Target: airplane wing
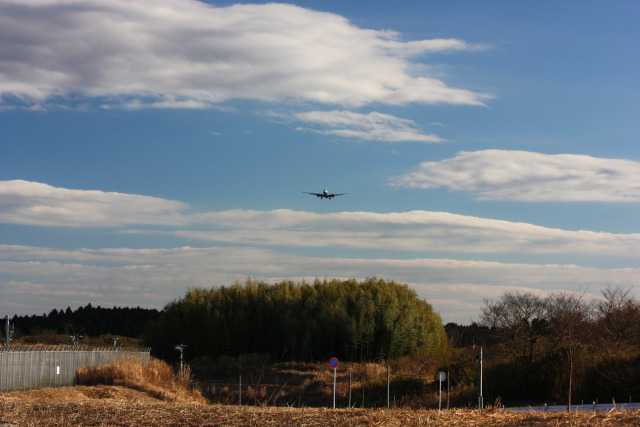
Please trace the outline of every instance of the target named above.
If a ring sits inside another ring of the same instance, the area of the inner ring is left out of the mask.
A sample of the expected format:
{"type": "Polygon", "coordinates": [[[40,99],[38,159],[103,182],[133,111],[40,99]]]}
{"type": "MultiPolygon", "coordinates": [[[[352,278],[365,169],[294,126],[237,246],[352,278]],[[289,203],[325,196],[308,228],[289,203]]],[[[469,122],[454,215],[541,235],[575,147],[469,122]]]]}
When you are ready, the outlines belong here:
{"type": "Polygon", "coordinates": [[[320,193],[319,193],[304,192],[302,193],[314,195],[318,197],[324,197],[324,195],[320,193]]]}

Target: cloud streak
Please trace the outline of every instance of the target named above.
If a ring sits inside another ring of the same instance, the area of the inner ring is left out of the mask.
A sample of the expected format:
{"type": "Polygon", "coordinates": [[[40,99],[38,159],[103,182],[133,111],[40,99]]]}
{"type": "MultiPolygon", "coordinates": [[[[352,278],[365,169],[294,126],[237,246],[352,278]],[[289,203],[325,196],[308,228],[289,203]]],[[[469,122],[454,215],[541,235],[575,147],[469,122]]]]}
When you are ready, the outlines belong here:
{"type": "Polygon", "coordinates": [[[107,107],[118,105],[128,108],[202,108],[233,99],[256,99],[266,101],[304,101],[347,106],[360,106],[375,102],[400,105],[412,102],[483,105],[490,95],[448,86],[439,79],[426,75],[414,75],[412,57],[433,52],[470,50],[479,48],[463,41],[452,39],[402,41],[396,32],[361,29],[339,15],[311,10],[289,4],[239,5],[219,8],[194,0],[162,0],[154,1],[96,0],[89,2],[78,0],[7,0],[0,3],[0,36],[2,47],[0,58],[0,93],[4,99],[15,97],[26,106],[36,106],[80,96],[97,98],[107,107]]]}
{"type": "Polygon", "coordinates": [[[640,270],[636,268],[598,268],[560,263],[577,255],[631,260],[632,266],[640,253],[640,235],[561,230],[528,224],[473,217],[442,212],[413,211],[392,213],[346,212],[320,214],[286,209],[268,211],[240,210],[195,212],[185,203],[153,197],[91,190],[72,190],[26,181],[1,181],[0,186],[0,223],[22,225],[109,230],[115,233],[169,235],[184,242],[198,242],[206,247],[130,248],[126,247],[62,249],[22,245],[0,245],[0,311],[26,314],[88,303],[106,306],[126,304],[158,308],[181,295],[188,287],[226,285],[250,276],[268,281],[313,279],[317,277],[358,278],[377,276],[407,283],[442,313],[445,321],[467,321],[477,317],[484,297],[499,297],[504,291],[533,290],[544,293],[561,289],[578,290],[593,285],[595,294],[605,283],[627,286],[640,286],[640,270]],[[558,254],[556,263],[548,265],[450,259],[462,253],[558,254]],[[304,255],[297,248],[358,249],[375,250],[369,258],[342,256],[304,255]],[[402,259],[392,259],[394,251],[403,254],[402,259]]]}
{"type": "Polygon", "coordinates": [[[0,222],[13,224],[64,227],[117,227],[136,224],[165,225],[186,225],[185,211],[189,206],[180,202],[153,197],[92,190],[79,190],[54,187],[47,184],[18,180],[0,181],[0,193],[1,199],[0,222]]]}
{"type": "Polygon", "coordinates": [[[468,192],[475,195],[480,200],[506,200],[536,202],[548,201],[561,202],[582,202],[586,201],[607,202],[640,202],[640,162],[630,160],[597,158],[585,155],[565,154],[551,155],[521,151],[485,150],[474,152],[461,152],[456,157],[438,162],[423,162],[416,170],[401,176],[393,178],[390,182],[392,186],[424,189],[445,187],[453,191],[468,192]]]}
{"type": "Polygon", "coordinates": [[[575,290],[587,288],[596,295],[605,283],[625,286],[639,286],[640,270],[636,268],[603,269],[568,265],[545,265],[421,258],[403,260],[320,257],[305,256],[256,247],[209,247],[205,248],[183,247],[156,249],[139,249],[117,248],[65,250],[39,247],[0,245],[0,273],[3,278],[0,287],[4,295],[12,295],[0,302],[0,311],[32,313],[36,309],[48,312],[52,307],[80,306],[90,302],[94,305],[113,306],[126,301],[130,306],[159,307],[182,295],[189,286],[207,287],[230,284],[237,280],[242,282],[249,276],[272,282],[283,280],[312,280],[316,277],[363,278],[377,276],[407,283],[444,315],[445,321],[467,321],[478,316],[484,297],[496,298],[506,291],[522,291],[551,292],[562,289],[575,290]]]}
{"type": "Polygon", "coordinates": [[[346,212],[321,214],[283,209],[269,211],[243,210],[239,209],[209,212],[193,212],[185,203],[146,196],[57,188],[45,184],[22,181],[2,181],[0,185],[0,192],[3,208],[0,212],[0,222],[12,224],[67,227],[119,228],[121,233],[138,234],[167,234],[192,241],[221,242],[240,245],[321,248],[328,247],[426,252],[439,252],[549,254],[572,254],[635,258],[640,256],[640,234],[619,234],[581,230],[575,231],[549,228],[530,224],[460,215],[445,212],[413,211],[392,213],[346,212]],[[173,230],[138,230],[130,228],[137,225],[169,227],[173,230]]]}
{"type": "Polygon", "coordinates": [[[376,112],[362,114],[349,111],[314,111],[299,113],[294,116],[297,120],[315,125],[317,128],[299,128],[299,130],[305,130],[323,134],[363,140],[372,140],[388,142],[413,141],[430,143],[444,141],[439,136],[432,134],[424,134],[417,127],[414,121],[376,112]]]}

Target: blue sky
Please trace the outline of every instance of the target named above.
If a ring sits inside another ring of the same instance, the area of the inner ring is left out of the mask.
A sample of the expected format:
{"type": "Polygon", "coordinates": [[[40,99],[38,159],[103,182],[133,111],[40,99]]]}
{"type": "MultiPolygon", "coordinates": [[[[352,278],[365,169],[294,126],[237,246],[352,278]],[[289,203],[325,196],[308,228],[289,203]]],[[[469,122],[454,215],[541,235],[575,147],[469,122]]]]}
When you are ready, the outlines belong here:
{"type": "Polygon", "coordinates": [[[584,291],[595,298],[604,286],[623,286],[640,298],[640,78],[640,4],[635,1],[490,2],[436,1],[303,1],[295,4],[180,1],[7,1],[0,3],[0,314],[35,314],[82,305],[162,307],[191,287],[228,285],[251,277],[268,281],[380,277],[408,284],[448,321],[466,323],[478,319],[484,298],[496,299],[505,292],[584,291]],[[324,201],[303,193],[326,190],[347,195],[324,201]]]}

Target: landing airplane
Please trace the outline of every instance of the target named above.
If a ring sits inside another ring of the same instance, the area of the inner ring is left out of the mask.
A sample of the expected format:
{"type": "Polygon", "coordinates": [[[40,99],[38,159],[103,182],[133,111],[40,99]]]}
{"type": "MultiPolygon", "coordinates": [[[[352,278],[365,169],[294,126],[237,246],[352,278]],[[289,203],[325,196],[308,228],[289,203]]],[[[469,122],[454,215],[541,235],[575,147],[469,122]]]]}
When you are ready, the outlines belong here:
{"type": "Polygon", "coordinates": [[[314,195],[322,199],[325,198],[330,199],[334,197],[346,194],[348,193],[345,193],[335,194],[329,193],[325,188],[322,193],[317,193],[305,192],[303,193],[314,195]]]}

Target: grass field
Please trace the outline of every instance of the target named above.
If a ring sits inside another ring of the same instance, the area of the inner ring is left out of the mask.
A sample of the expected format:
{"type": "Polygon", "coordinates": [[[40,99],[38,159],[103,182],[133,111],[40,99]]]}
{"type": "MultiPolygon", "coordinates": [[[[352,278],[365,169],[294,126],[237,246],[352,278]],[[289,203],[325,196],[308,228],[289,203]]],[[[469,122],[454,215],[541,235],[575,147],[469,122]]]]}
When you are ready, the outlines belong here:
{"type": "Polygon", "coordinates": [[[469,409],[444,411],[415,409],[366,409],[358,408],[344,409],[280,407],[263,405],[246,406],[210,404],[197,389],[191,387],[189,368],[175,372],[163,362],[155,360],[147,367],[132,359],[116,364],[78,370],[79,378],[84,385],[73,387],[4,393],[0,394],[0,426],[254,426],[353,426],[357,425],[396,426],[428,425],[435,426],[640,426],[640,412],[580,413],[553,412],[543,413],[490,410],[480,411],[469,409]]]}
{"type": "Polygon", "coordinates": [[[426,425],[445,426],[640,426],[640,412],[592,413],[536,413],[501,411],[455,410],[438,412],[434,410],[374,409],[343,409],[216,405],[192,403],[178,401],[168,402],[151,396],[146,392],[121,386],[98,385],[0,394],[0,426],[59,426],[76,425],[99,426],[237,426],[243,425],[258,426],[280,425],[303,426],[344,426],[367,425],[396,426],[426,425]]]}

